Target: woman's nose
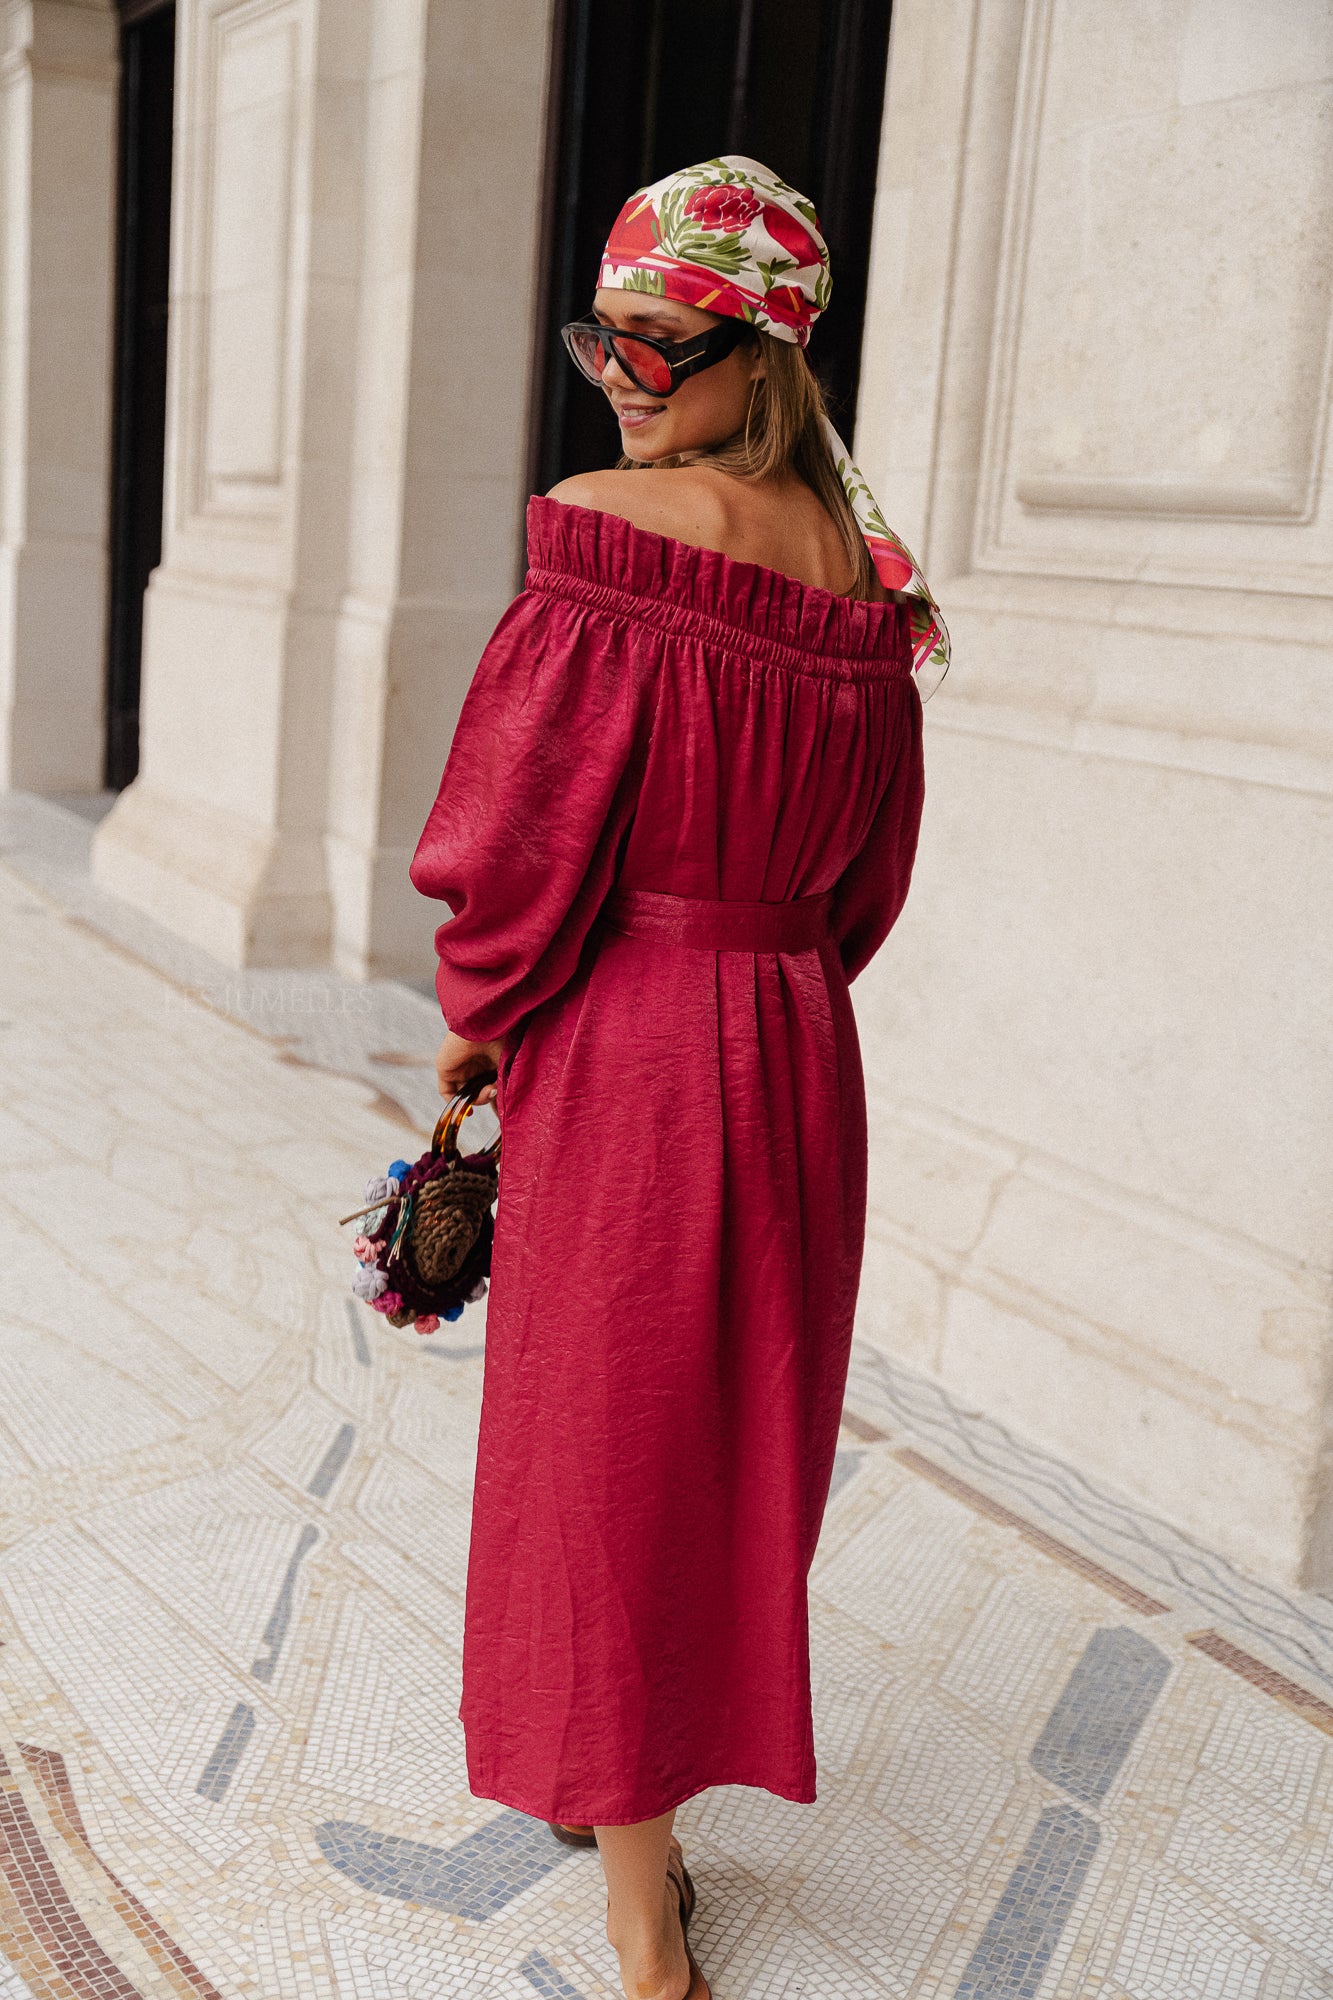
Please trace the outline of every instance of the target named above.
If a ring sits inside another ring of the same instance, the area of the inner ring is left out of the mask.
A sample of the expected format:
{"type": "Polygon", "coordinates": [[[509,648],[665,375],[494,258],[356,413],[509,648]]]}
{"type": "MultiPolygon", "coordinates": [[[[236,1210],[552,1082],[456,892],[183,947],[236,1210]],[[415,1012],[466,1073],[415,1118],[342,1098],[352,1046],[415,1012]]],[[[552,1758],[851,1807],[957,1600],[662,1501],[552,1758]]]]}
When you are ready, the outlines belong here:
{"type": "Polygon", "coordinates": [[[612,388],[634,390],[636,386],[624,370],[614,352],[612,352],[602,373],[601,384],[604,388],[612,388]]]}

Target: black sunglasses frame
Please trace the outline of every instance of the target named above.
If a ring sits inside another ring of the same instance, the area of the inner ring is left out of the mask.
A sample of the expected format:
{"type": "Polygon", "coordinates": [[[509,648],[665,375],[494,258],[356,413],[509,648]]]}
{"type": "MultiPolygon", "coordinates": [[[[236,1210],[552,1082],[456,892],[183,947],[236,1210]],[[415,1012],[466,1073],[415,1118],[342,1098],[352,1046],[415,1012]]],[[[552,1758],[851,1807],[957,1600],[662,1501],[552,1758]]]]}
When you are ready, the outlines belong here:
{"type": "Polygon", "coordinates": [[[583,377],[601,388],[602,376],[590,373],[576,351],[574,335],[595,335],[605,356],[604,367],[612,358],[636,388],[655,399],[670,398],[687,378],[720,362],[753,335],[754,329],[746,322],[729,319],[693,338],[674,342],[610,326],[590,317],[568,323],[561,328],[561,337],[572,361],[583,377]],[[673,376],[669,386],[660,389],[642,381],[615,343],[628,340],[650,348],[665,360],[673,376]]]}

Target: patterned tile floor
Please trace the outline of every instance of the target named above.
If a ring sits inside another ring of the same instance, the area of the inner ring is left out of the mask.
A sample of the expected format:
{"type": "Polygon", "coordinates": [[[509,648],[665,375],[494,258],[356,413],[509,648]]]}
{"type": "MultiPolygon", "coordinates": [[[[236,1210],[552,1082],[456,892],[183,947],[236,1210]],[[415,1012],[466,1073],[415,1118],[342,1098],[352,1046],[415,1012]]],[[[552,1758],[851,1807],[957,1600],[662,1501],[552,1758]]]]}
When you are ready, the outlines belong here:
{"type": "MultiPolygon", "coordinates": [[[[376,1059],[430,1052],[431,1011],[403,988],[364,992],[355,1036],[349,992],[325,976],[264,976],[229,1003],[226,980],[99,901],[81,877],[78,832],[37,811],[1,822],[11,849],[0,871],[0,1232],[7,1278],[0,1332],[0,2000],[447,2000],[589,2000],[612,1993],[597,1862],[467,1792],[456,1708],[467,1513],[484,1310],[422,1345],[351,1301],[347,1245],[334,1226],[367,1173],[402,1151],[429,1095],[429,1073],[376,1059]],[[67,842],[43,860],[28,838],[38,824],[67,842]],[[253,995],[300,993],[286,1016],[253,995]]],[[[880,2000],[880,1996],[1109,1996],[1111,2000],[1310,2000],[1333,1995],[1333,1605],[1270,1591],[866,1350],[859,1351],[812,1603],[821,1800],[812,1808],[724,1789],[684,1809],[681,1830],[700,1888],[697,1946],[719,2000],[880,2000]]]]}

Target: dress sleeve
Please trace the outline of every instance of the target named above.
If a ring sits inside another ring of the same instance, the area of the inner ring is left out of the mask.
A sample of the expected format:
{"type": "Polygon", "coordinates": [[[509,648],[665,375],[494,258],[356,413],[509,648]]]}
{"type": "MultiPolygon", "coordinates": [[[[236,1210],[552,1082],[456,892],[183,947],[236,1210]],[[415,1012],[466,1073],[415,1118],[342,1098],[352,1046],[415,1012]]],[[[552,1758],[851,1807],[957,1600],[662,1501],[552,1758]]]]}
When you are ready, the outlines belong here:
{"type": "Polygon", "coordinates": [[[910,682],[896,754],[864,844],[836,883],[832,923],[847,981],[852,982],[876,954],[896,921],[906,900],[914,862],[924,797],[921,698],[910,682]]]}
{"type": "Polygon", "coordinates": [[[408,873],[418,892],[446,903],[454,915],[435,932],[437,993],[448,1028],[472,1041],[501,1040],[534,1008],[565,984],[576,966],[585,937],[614,878],[619,844],[633,817],[641,778],[645,688],[630,645],[576,607],[529,589],[511,605],[483,653],[463,703],[437,794],[408,873]]]}

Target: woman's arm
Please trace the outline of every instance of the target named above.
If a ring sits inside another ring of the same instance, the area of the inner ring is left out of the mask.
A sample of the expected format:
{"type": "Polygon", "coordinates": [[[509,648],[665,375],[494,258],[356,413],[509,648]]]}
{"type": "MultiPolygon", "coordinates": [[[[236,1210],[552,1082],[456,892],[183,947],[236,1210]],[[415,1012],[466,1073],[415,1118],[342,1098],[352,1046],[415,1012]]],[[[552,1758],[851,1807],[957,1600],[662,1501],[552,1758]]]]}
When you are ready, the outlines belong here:
{"type": "Polygon", "coordinates": [[[440,1084],[486,1067],[527,1014],[562,987],[576,968],[585,938],[615,874],[617,847],[637,804],[646,707],[645,675],[622,630],[569,599],[530,589],[509,610],[482,657],[462,707],[436,798],[408,872],[417,890],[446,904],[454,915],[436,929],[437,991],[446,1023],[457,1040],[440,1051],[440,1084]]]}
{"type": "Polygon", "coordinates": [[[922,705],[914,684],[908,683],[893,766],[862,847],[837,882],[831,923],[847,980],[853,982],[880,948],[900,913],[908,893],[916,852],[924,795],[922,744],[922,705]]]}

